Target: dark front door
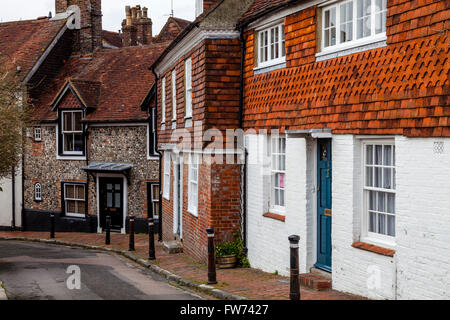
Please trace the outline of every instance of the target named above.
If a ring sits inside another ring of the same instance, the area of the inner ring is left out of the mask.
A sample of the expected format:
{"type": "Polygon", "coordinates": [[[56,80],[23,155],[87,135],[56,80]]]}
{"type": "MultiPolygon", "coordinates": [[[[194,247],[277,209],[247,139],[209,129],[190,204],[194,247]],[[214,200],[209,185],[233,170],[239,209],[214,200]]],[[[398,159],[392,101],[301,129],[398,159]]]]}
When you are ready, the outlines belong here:
{"type": "Polygon", "coordinates": [[[332,199],[331,195],[332,189],[332,176],[331,139],[318,139],[318,161],[317,165],[318,175],[317,179],[318,183],[317,204],[318,213],[317,224],[318,229],[317,254],[317,260],[316,267],[331,272],[331,232],[332,210],[332,199]]]}
{"type": "Polygon", "coordinates": [[[99,191],[100,193],[99,197],[100,209],[100,225],[103,230],[106,226],[106,217],[109,215],[111,218],[111,229],[120,231],[119,230],[123,228],[124,207],[123,200],[123,178],[100,178],[99,183],[99,191]]]}

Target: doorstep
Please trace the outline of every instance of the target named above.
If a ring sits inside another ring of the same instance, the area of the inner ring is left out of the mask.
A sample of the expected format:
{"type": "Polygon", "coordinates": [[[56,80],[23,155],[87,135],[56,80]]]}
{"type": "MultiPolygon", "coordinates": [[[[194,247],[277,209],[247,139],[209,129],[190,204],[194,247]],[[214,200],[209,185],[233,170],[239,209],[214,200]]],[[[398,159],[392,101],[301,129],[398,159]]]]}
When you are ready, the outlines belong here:
{"type": "Polygon", "coordinates": [[[315,270],[311,270],[312,272],[299,275],[300,280],[300,284],[314,290],[321,291],[323,291],[331,289],[332,285],[332,283],[331,276],[320,273],[315,270]]]}
{"type": "Polygon", "coordinates": [[[183,244],[179,241],[174,240],[176,241],[171,241],[163,242],[163,249],[170,254],[175,254],[184,252],[183,251],[183,244]]]}

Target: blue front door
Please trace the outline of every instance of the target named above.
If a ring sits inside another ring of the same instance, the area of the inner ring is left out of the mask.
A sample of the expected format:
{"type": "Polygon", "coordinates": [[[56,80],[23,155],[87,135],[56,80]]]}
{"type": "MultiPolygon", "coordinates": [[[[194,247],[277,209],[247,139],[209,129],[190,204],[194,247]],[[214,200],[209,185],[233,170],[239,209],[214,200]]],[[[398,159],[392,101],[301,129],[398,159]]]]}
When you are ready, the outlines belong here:
{"type": "Polygon", "coordinates": [[[317,220],[318,233],[317,250],[317,262],[315,266],[321,269],[331,272],[331,238],[332,200],[331,196],[332,186],[332,173],[331,150],[331,139],[318,139],[318,153],[317,157],[318,161],[317,166],[318,173],[317,182],[318,180],[317,205],[318,213],[317,220]]]}

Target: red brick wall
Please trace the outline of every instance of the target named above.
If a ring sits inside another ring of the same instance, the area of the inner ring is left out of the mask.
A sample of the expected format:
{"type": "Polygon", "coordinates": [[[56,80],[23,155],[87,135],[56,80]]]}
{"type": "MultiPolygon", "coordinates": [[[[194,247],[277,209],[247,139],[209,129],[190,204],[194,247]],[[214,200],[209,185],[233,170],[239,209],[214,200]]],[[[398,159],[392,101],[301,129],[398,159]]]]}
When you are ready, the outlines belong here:
{"type": "Polygon", "coordinates": [[[292,129],[328,128],[339,134],[402,134],[408,136],[450,136],[449,83],[448,79],[449,69],[449,44],[450,10],[445,1],[427,0],[416,1],[388,0],[387,25],[387,46],[323,61],[316,63],[316,8],[308,8],[285,19],[287,60],[285,68],[254,76],[254,32],[246,32],[244,126],[248,128],[271,128],[292,129]]]}
{"type": "MultiPolygon", "coordinates": [[[[239,228],[239,211],[240,195],[239,191],[240,177],[240,169],[239,165],[221,165],[204,163],[200,165],[198,190],[199,194],[198,211],[198,217],[188,212],[188,173],[189,167],[186,163],[183,167],[183,208],[182,212],[183,244],[184,252],[202,261],[207,262],[207,243],[206,228],[211,227],[215,228],[216,234],[215,240],[218,242],[231,240],[234,233],[238,232],[239,228]]],[[[176,238],[173,232],[173,205],[174,201],[173,196],[173,164],[171,167],[171,181],[170,200],[166,200],[163,196],[163,241],[170,241],[176,238]]]]}
{"type": "MultiPolygon", "coordinates": [[[[191,56],[193,74],[192,78],[193,96],[193,121],[202,121],[202,131],[212,128],[223,130],[238,127],[239,92],[240,78],[240,47],[238,39],[207,39],[197,46],[162,75],[158,81],[158,127],[159,143],[168,143],[172,133],[171,125],[172,113],[172,87],[171,83],[172,71],[175,67],[177,74],[177,128],[184,128],[185,106],[185,84],[184,63],[187,58],[191,56]],[[166,131],[160,131],[162,114],[161,80],[164,76],[166,80],[166,131]]],[[[193,128],[188,128],[189,132],[193,133],[193,128]]]]}

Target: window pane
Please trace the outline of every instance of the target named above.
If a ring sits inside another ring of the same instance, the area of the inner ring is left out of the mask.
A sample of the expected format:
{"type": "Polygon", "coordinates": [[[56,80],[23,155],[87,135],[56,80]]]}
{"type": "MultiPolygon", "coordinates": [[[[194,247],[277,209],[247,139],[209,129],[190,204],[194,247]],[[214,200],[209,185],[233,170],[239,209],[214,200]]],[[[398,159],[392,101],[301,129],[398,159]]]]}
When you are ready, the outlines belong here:
{"type": "Polygon", "coordinates": [[[326,29],[325,31],[324,40],[324,46],[326,47],[330,46],[330,29],[326,29]]]}
{"type": "Polygon", "coordinates": [[[372,187],[373,185],[373,167],[366,167],[366,186],[368,187],[372,187]]]}
{"type": "Polygon", "coordinates": [[[390,236],[395,236],[395,217],[393,216],[388,216],[387,233],[390,236]]]}
{"type": "Polygon", "coordinates": [[[383,188],[388,189],[392,189],[392,185],[391,176],[392,169],[388,168],[384,168],[383,179],[383,188]]]}
{"type": "Polygon", "coordinates": [[[63,131],[73,131],[72,124],[72,114],[70,113],[66,112],[64,113],[63,114],[63,131]]]}
{"type": "Polygon", "coordinates": [[[369,232],[376,232],[376,218],[377,214],[372,212],[370,212],[369,215],[369,232]]]}
{"type": "Polygon", "coordinates": [[[77,211],[75,213],[81,214],[85,214],[85,202],[83,201],[78,201],[76,202],[77,206],[77,211]]]}
{"type": "Polygon", "coordinates": [[[282,46],[282,50],[281,55],[284,57],[286,55],[285,42],[285,28],[283,24],[281,27],[282,46]]]}
{"type": "Polygon", "coordinates": [[[81,112],[75,112],[73,115],[74,127],[74,131],[82,131],[81,116],[81,112]]]}
{"type": "Polygon", "coordinates": [[[386,215],[382,214],[378,214],[379,223],[378,226],[378,233],[382,234],[386,234],[386,215]]]}
{"type": "Polygon", "coordinates": [[[350,41],[352,40],[353,32],[353,2],[349,2],[342,4],[340,7],[340,41],[341,43],[345,42],[350,41]]]}
{"type": "Polygon", "coordinates": [[[112,192],[107,192],[107,206],[108,208],[112,208],[113,206],[113,199],[112,192]]]}
{"type": "Polygon", "coordinates": [[[382,165],[382,150],[383,146],[381,145],[376,145],[375,148],[375,165],[382,165]]]}
{"type": "Polygon", "coordinates": [[[361,38],[370,36],[371,32],[371,22],[370,18],[371,14],[371,0],[358,0],[357,3],[357,38],[359,39],[361,38]]]}
{"type": "Polygon", "coordinates": [[[371,145],[367,145],[366,148],[366,164],[373,164],[373,146],[371,145]]]}
{"type": "Polygon", "coordinates": [[[67,185],[65,186],[66,190],[65,197],[67,198],[74,199],[75,197],[75,186],[71,185],[67,185]]]}
{"type": "Polygon", "coordinates": [[[382,192],[378,192],[378,201],[377,211],[382,212],[386,212],[386,193],[382,192]]]}
{"type": "Polygon", "coordinates": [[[159,185],[153,185],[152,188],[152,194],[153,200],[157,200],[158,202],[159,198],[159,185]]]}
{"type": "Polygon", "coordinates": [[[382,168],[376,167],[374,168],[375,172],[375,180],[374,187],[379,188],[383,187],[382,186],[382,168]]]}
{"type": "Polygon", "coordinates": [[[336,28],[332,28],[331,31],[331,36],[330,45],[336,45],[336,28]]]}
{"type": "Polygon", "coordinates": [[[390,193],[387,196],[387,212],[390,213],[395,213],[395,195],[390,193]]]}
{"type": "Polygon", "coordinates": [[[387,166],[392,166],[392,146],[390,145],[385,145],[384,148],[384,165],[387,166]]]}
{"type": "Polygon", "coordinates": [[[116,191],[120,191],[121,189],[121,185],[119,184],[115,184],[115,189],[116,191]]]}
{"type": "Polygon", "coordinates": [[[121,197],[120,193],[116,193],[114,194],[115,198],[115,208],[120,208],[121,206],[121,197]]]}
{"type": "Polygon", "coordinates": [[[155,202],[153,205],[153,212],[154,216],[159,216],[159,206],[158,202],[155,202]]]}
{"type": "Polygon", "coordinates": [[[74,145],[73,147],[73,151],[82,152],[84,148],[83,139],[83,138],[82,134],[74,134],[73,137],[73,141],[74,145]]]}
{"type": "Polygon", "coordinates": [[[376,210],[376,192],[374,191],[369,191],[369,210],[376,210]]]}
{"type": "Polygon", "coordinates": [[[66,212],[71,213],[77,213],[76,210],[75,201],[66,201],[66,212]]]}
{"type": "Polygon", "coordinates": [[[284,173],[280,173],[279,176],[279,187],[281,188],[285,188],[285,175],[284,173]]]}
{"type": "Polygon", "coordinates": [[[85,197],[85,193],[84,186],[82,185],[77,185],[75,186],[76,192],[76,199],[83,199],[83,201],[85,197]]]}
{"type": "Polygon", "coordinates": [[[279,191],[279,189],[275,189],[274,191],[275,199],[275,205],[279,205],[278,206],[280,205],[279,194],[280,189],[279,191]]]}
{"type": "Polygon", "coordinates": [[[278,205],[283,206],[285,205],[284,197],[284,193],[285,191],[283,190],[278,191],[280,192],[280,204],[278,205]]]}

